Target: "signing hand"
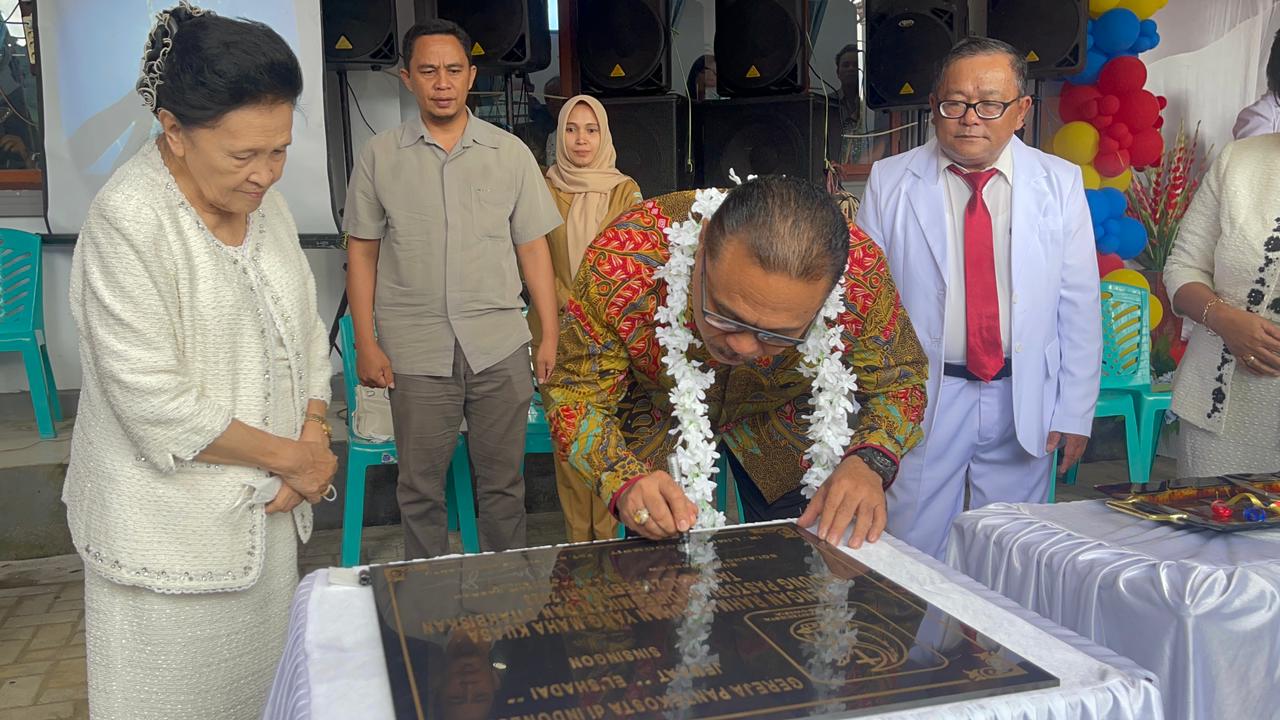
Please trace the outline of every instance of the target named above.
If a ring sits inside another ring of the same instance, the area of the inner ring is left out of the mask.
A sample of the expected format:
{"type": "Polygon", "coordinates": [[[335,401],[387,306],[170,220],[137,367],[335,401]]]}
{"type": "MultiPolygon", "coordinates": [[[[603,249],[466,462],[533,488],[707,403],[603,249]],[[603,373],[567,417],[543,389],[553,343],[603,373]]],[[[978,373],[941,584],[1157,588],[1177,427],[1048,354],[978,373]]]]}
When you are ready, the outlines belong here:
{"type": "Polygon", "coordinates": [[[697,508],[685,495],[668,473],[656,470],[636,481],[621,495],[616,504],[619,517],[626,526],[646,538],[653,540],[659,540],[673,537],[692,528],[696,522],[697,508]],[[648,519],[642,523],[638,521],[637,514],[642,509],[647,511],[648,519]]]}
{"type": "Polygon", "coordinates": [[[1223,304],[1214,306],[1210,318],[1213,329],[1223,340],[1230,352],[1240,361],[1238,367],[1254,375],[1268,377],[1280,377],[1280,327],[1256,314],[1223,304]]]}
{"type": "Polygon", "coordinates": [[[797,522],[801,527],[807,527],[820,520],[817,535],[831,544],[837,544],[852,522],[853,530],[847,544],[853,548],[860,548],[863,542],[877,542],[887,523],[887,507],[880,475],[870,469],[862,459],[856,456],[844,459],[818,490],[797,522]]]}
{"type": "Polygon", "coordinates": [[[366,346],[357,346],[357,375],[362,385],[379,388],[394,388],[393,372],[390,360],[377,343],[373,342],[366,346]]]}
{"type": "Polygon", "coordinates": [[[1052,452],[1057,449],[1062,448],[1056,475],[1060,477],[1065,475],[1069,469],[1079,462],[1086,448],[1088,440],[1087,436],[1052,431],[1048,435],[1046,445],[1046,452],[1052,452]]]}

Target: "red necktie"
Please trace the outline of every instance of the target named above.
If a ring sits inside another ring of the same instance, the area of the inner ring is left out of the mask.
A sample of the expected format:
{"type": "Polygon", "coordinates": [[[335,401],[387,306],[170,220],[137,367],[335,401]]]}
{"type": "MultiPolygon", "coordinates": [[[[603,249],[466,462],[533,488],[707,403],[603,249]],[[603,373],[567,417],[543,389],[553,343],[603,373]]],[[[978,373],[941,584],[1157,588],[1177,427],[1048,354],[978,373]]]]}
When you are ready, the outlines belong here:
{"type": "Polygon", "coordinates": [[[960,177],[970,186],[972,193],[964,211],[964,267],[965,271],[967,336],[966,365],[973,374],[984,381],[990,381],[1005,364],[999,317],[999,301],[995,276],[992,219],[982,193],[986,185],[998,171],[994,168],[976,172],[966,172],[952,164],[948,169],[960,177]]]}

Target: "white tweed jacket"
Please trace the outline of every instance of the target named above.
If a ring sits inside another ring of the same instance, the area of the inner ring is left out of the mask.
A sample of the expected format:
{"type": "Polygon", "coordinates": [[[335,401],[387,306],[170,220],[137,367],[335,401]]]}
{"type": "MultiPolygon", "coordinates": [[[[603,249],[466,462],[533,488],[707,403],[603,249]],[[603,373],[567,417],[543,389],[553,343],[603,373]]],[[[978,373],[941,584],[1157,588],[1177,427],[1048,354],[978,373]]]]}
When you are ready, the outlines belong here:
{"type": "MultiPolygon", "coordinates": [[[[264,505],[252,499],[267,475],[257,469],[199,463],[193,458],[227,428],[233,418],[281,436],[296,437],[309,399],[330,399],[327,330],[317,312],[315,282],[298,241],[296,227],[281,195],[272,189],[251,217],[245,247],[230,249],[212,236],[174,183],[154,143],[150,142],[111,177],[91,204],[74,253],[69,302],[79,331],[83,381],[69,467],[63,491],[73,543],[87,564],[113,581],[170,593],[225,591],[248,588],[257,580],[264,557],[264,505]],[[273,322],[287,353],[294,392],[286,403],[269,380],[274,337],[268,324],[273,322]],[[272,412],[272,407],[292,407],[291,417],[272,412]]],[[[311,507],[302,502],[293,514],[304,543],[311,532],[311,507]]]]}
{"type": "MultiPolygon", "coordinates": [[[[1277,280],[1280,275],[1280,134],[1268,134],[1237,141],[1225,147],[1207,174],[1185,214],[1163,275],[1170,299],[1188,282],[1202,282],[1213,289],[1227,304],[1259,314],[1275,322],[1280,320],[1280,297],[1277,293],[1277,280]]],[[[1236,361],[1222,340],[1200,324],[1198,315],[1187,349],[1175,376],[1172,409],[1179,417],[1197,427],[1214,432],[1222,432],[1236,361]]]]}

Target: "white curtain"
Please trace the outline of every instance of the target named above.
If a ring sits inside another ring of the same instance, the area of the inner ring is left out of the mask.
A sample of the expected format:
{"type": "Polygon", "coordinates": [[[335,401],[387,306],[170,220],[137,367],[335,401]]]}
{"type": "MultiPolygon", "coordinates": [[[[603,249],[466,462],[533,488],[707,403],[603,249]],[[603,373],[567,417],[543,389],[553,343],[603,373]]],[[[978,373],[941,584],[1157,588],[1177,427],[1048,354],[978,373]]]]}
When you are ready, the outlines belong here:
{"type": "Polygon", "coordinates": [[[1280,0],[1172,0],[1152,17],[1158,24],[1162,44],[1140,57],[1149,66],[1148,90],[1168,98],[1169,106],[1164,113],[1166,139],[1172,139],[1182,121],[1190,129],[1200,122],[1202,145],[1212,145],[1216,152],[1231,141],[1231,129],[1238,112],[1259,98],[1265,88],[1265,66],[1272,40],[1280,23],[1280,0]]]}

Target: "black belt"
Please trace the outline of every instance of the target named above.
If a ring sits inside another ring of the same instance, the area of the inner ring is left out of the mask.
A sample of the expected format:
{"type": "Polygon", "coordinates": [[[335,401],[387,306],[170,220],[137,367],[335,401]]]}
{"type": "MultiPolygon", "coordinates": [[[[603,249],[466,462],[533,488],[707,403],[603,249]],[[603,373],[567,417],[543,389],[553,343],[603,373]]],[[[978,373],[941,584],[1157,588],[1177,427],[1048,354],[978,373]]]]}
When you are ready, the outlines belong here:
{"type": "MultiPolygon", "coordinates": [[[[970,371],[966,365],[960,364],[944,363],[943,372],[945,376],[960,378],[971,381],[981,381],[983,380],[970,371]]],[[[1006,358],[1002,367],[990,380],[997,380],[1009,377],[1011,374],[1011,360],[1006,358]]]]}

